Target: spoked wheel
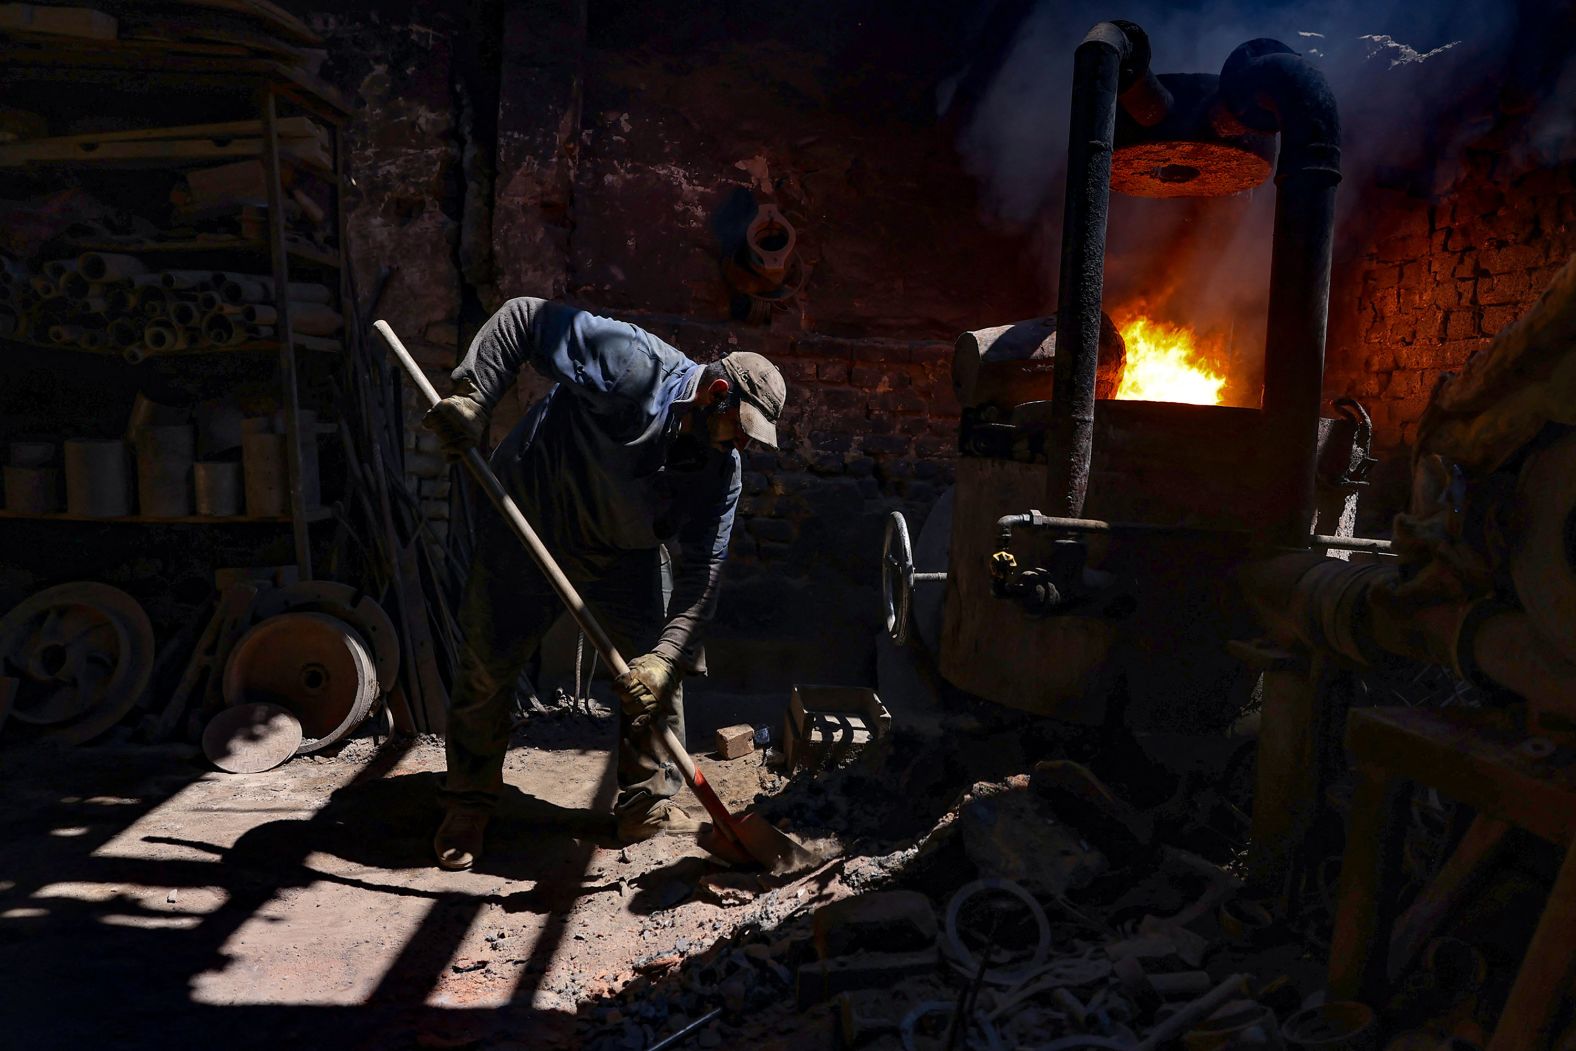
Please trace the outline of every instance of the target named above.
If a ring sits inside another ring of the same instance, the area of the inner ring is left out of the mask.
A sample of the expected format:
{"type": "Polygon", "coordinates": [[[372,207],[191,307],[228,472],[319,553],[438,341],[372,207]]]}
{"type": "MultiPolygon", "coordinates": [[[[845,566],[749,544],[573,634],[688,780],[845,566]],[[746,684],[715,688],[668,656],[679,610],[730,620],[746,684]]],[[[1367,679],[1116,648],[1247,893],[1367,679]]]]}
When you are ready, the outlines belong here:
{"type": "Polygon", "coordinates": [[[887,633],[896,644],[905,646],[910,635],[912,623],[912,601],[915,572],[910,538],[906,520],[901,512],[893,511],[888,517],[883,541],[882,560],[882,591],[887,633]]]}

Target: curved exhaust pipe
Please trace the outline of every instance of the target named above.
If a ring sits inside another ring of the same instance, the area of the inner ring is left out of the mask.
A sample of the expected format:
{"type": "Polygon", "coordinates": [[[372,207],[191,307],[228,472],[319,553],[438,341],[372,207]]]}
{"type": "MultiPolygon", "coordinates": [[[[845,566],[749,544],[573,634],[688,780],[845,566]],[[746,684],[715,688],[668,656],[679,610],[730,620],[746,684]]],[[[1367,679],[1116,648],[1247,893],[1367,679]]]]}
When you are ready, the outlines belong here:
{"type": "Polygon", "coordinates": [[[1264,395],[1265,451],[1273,468],[1267,475],[1274,512],[1267,539],[1279,547],[1306,548],[1315,510],[1316,451],[1322,387],[1337,184],[1341,179],[1339,117],[1335,99],[1323,74],[1285,44],[1260,38],[1238,46],[1226,60],[1220,76],[1220,93],[1231,115],[1247,129],[1280,133],[1280,147],[1275,178],[1277,188],[1266,334],[1264,395]]]}

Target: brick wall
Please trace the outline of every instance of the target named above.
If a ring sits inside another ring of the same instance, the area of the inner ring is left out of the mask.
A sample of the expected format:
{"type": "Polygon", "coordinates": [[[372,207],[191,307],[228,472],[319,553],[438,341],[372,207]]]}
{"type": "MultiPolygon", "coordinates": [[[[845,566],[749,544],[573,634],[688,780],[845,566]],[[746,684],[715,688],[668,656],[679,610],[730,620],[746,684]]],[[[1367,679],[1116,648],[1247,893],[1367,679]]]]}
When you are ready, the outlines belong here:
{"type": "Polygon", "coordinates": [[[1325,391],[1330,397],[1353,396],[1362,401],[1374,418],[1377,447],[1391,452],[1413,443],[1418,420],[1440,375],[1459,368],[1495,334],[1522,315],[1576,248],[1576,165],[1496,174],[1493,155],[1476,158],[1463,187],[1435,201],[1397,196],[1387,204],[1374,235],[1336,289],[1325,391]]]}

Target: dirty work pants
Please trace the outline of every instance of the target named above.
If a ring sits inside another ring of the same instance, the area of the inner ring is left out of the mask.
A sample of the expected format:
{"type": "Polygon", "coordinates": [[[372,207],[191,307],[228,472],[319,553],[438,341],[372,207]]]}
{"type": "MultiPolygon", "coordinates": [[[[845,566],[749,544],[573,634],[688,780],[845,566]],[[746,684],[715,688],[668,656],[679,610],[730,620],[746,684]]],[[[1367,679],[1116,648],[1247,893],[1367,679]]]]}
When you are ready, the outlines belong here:
{"type": "MultiPolygon", "coordinates": [[[[447,773],[441,799],[447,808],[492,810],[502,790],[502,770],[511,730],[515,684],[526,662],[565,607],[523,545],[490,508],[478,517],[476,547],[461,607],[462,651],[447,724],[447,773]]],[[[565,550],[544,533],[542,540],[627,661],[649,650],[664,628],[666,600],[671,591],[670,574],[662,549],[581,551],[565,550]]],[[[615,813],[643,813],[658,800],[674,796],[684,782],[645,719],[638,730],[620,710],[615,813]]],[[[657,714],[683,741],[682,690],[676,690],[668,710],[657,714]]]]}

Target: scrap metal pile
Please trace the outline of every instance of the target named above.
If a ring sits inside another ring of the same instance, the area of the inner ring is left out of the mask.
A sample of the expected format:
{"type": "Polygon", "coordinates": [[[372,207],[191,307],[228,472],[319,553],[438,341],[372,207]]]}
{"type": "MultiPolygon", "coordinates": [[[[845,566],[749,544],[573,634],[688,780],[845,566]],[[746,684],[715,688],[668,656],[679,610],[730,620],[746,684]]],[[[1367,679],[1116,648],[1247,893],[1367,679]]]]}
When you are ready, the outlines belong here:
{"type": "MultiPolygon", "coordinates": [[[[1188,823],[1156,821],[1167,809],[1136,810],[1079,762],[1053,760],[1036,763],[1032,773],[976,784],[916,843],[887,854],[851,854],[794,883],[756,881],[757,898],[741,892],[751,878],[737,875],[725,885],[748,915],[738,934],[693,955],[662,951],[639,963],[617,997],[582,1009],[585,1047],[603,1049],[703,1046],[953,1048],[1162,1047],[1179,1038],[1191,1047],[1317,1046],[1317,1038],[1375,1036],[1375,1012],[1358,1003],[1322,1003],[1322,947],[1308,929],[1277,922],[1226,867],[1165,842],[1188,823]]],[[[797,781],[776,812],[814,814],[851,832],[869,828],[849,801],[846,821],[815,801],[875,777],[897,779],[914,769],[889,751],[827,776],[832,787],[810,793],[811,781],[797,781]]],[[[941,760],[943,749],[925,746],[926,760],[941,760]]]]}

